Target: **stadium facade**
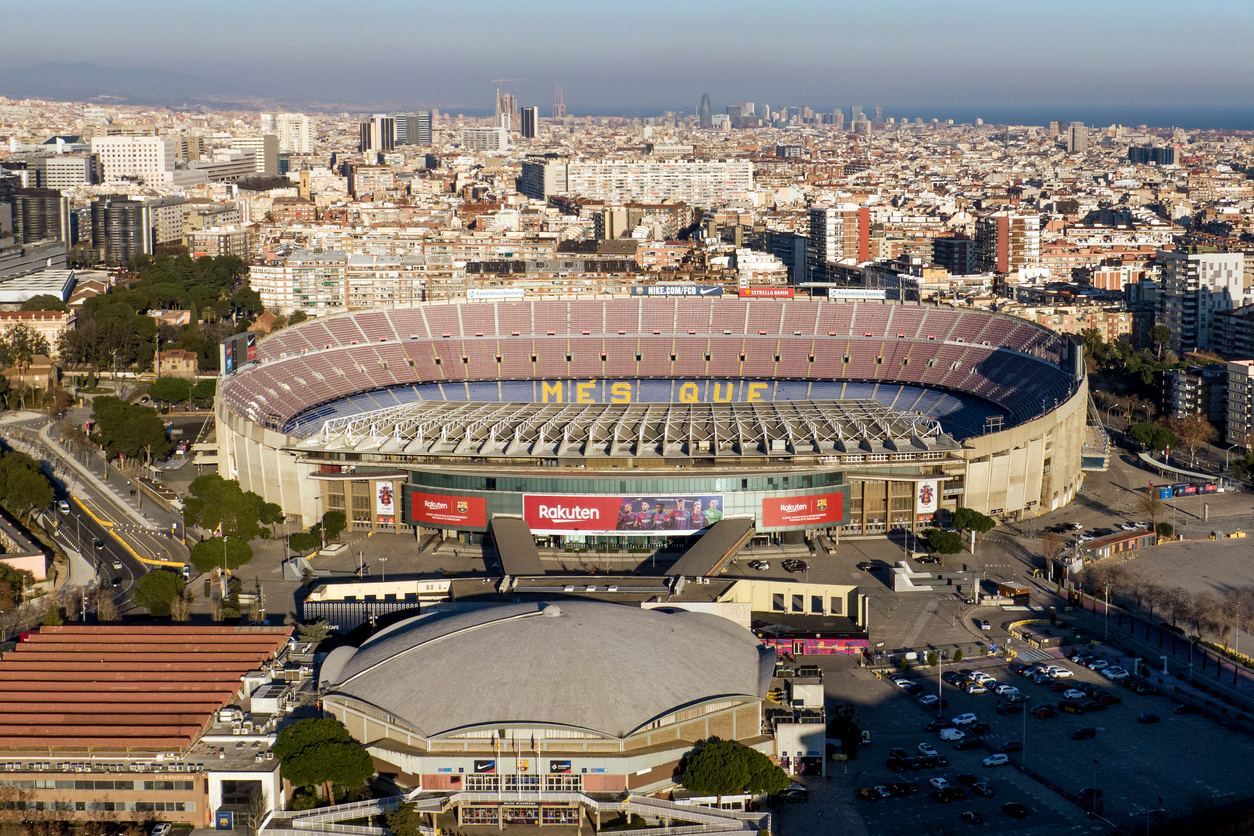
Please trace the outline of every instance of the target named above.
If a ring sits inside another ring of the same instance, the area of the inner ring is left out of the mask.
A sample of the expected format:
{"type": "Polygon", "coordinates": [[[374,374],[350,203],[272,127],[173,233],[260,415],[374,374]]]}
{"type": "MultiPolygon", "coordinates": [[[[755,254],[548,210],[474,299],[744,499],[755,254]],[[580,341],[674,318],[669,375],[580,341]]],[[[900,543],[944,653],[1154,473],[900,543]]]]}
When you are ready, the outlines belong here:
{"type": "Polygon", "coordinates": [[[219,471],[309,523],[329,509],[343,510],[354,528],[382,531],[418,526],[476,543],[496,516],[523,517],[539,540],[554,545],[593,541],[648,546],[699,530],[724,517],[753,517],[758,538],[789,541],[817,532],[860,537],[928,526],[937,511],[966,506],[1002,519],[1021,519],[1065,505],[1079,488],[1088,396],[1081,343],[1031,323],[992,313],[939,307],[809,299],[729,299],[686,296],[437,303],[357,312],[308,321],[229,354],[218,397],[219,471]]]}

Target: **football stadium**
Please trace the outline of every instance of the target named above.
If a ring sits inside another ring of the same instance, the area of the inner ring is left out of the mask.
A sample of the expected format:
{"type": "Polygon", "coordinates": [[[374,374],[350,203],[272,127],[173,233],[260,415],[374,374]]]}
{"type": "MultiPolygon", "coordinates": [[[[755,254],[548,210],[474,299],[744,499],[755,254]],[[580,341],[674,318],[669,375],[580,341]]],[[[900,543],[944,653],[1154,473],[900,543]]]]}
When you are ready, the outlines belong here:
{"type": "Polygon", "coordinates": [[[1007,521],[1033,516],[1066,504],[1079,488],[1088,395],[1080,342],[1020,319],[977,310],[804,298],[647,297],[438,302],[348,313],[304,322],[256,342],[250,333],[226,341],[217,403],[219,471],[309,524],[327,510],[343,510],[353,528],[376,531],[440,530],[467,543],[480,543],[496,518],[525,521],[539,546],[656,547],[727,519],[748,520],[758,541],[796,543],[810,537],[869,536],[928,527],[936,513],[965,506],[1007,521]]]}

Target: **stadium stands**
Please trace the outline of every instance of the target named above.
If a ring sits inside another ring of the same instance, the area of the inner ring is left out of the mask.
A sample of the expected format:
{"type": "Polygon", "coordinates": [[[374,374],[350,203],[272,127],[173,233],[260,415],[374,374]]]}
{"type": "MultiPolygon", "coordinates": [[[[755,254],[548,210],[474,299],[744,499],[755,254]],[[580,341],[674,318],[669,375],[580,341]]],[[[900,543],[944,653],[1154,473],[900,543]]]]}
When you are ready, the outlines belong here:
{"type": "Polygon", "coordinates": [[[927,414],[960,414],[981,421],[990,414],[1002,414],[1009,424],[1028,420],[1053,408],[1075,392],[1077,384],[1062,366],[1068,351],[1066,337],[1022,320],[981,311],[806,299],[776,300],[677,297],[444,303],[337,315],[292,326],[260,341],[257,362],[221,382],[221,393],[227,406],[250,419],[287,432],[310,432],[329,415],[349,415],[419,398],[423,384],[451,381],[496,381],[575,378],[692,378],[874,382],[871,397],[927,414]],[[930,388],[949,390],[953,395],[936,395],[930,388]]]}

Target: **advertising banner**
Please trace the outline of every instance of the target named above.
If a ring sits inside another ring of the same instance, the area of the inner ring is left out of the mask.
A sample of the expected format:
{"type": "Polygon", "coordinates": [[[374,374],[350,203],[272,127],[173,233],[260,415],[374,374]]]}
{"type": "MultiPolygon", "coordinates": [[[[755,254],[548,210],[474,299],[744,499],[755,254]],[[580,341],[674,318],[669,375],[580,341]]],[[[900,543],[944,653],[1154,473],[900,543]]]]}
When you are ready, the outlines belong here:
{"type": "Polygon", "coordinates": [[[473,760],[473,772],[480,774],[495,774],[496,770],[496,763],[495,759],[486,759],[482,760],[473,760]]]}
{"type": "Polygon", "coordinates": [[[472,300],[483,299],[507,299],[516,300],[524,298],[525,292],[524,288],[472,288],[467,290],[467,298],[472,300]]]}
{"type": "Polygon", "coordinates": [[[572,771],[572,764],[570,760],[551,760],[549,763],[549,774],[570,774],[572,771]]]}
{"type": "Polygon", "coordinates": [[[916,514],[931,514],[936,512],[938,508],[938,480],[919,481],[916,485],[916,514]]]}
{"type": "Polygon", "coordinates": [[[886,299],[886,291],[882,289],[846,288],[829,288],[828,295],[829,299],[871,299],[882,300],[886,299]]]}
{"type": "Polygon", "coordinates": [[[486,528],[486,503],[484,497],[445,495],[415,491],[410,494],[410,510],[412,522],[419,525],[428,524],[479,529],[486,528]]]}
{"type": "Polygon", "coordinates": [[[795,290],[790,287],[745,287],[739,289],[739,297],[761,297],[792,298],[795,294],[795,290]]]}
{"type": "Polygon", "coordinates": [[[685,285],[653,285],[649,286],[631,286],[631,295],[636,296],[697,296],[714,297],[723,295],[723,288],[715,286],[685,285]]]}
{"type": "Polygon", "coordinates": [[[534,533],[545,534],[577,533],[582,534],[638,534],[643,533],[690,534],[712,525],[723,518],[723,498],[721,494],[706,495],[632,496],[524,495],[524,518],[534,533]]]}
{"type": "Polygon", "coordinates": [[[377,522],[395,523],[395,505],[394,488],[392,482],[379,482],[376,488],[376,510],[377,522]]]}
{"type": "Polygon", "coordinates": [[[768,497],[763,499],[761,526],[766,528],[799,526],[813,527],[838,524],[843,521],[843,493],[836,492],[797,497],[768,497]]]}

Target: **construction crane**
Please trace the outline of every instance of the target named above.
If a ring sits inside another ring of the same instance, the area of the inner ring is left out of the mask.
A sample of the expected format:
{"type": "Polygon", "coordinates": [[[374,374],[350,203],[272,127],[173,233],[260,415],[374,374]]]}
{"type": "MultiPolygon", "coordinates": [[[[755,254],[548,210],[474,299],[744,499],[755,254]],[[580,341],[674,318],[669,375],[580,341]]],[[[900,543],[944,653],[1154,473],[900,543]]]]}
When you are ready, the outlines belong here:
{"type": "Polygon", "coordinates": [[[499,101],[500,95],[500,86],[502,83],[525,80],[520,78],[501,78],[492,80],[492,84],[493,83],[497,84],[497,98],[499,101]]]}

